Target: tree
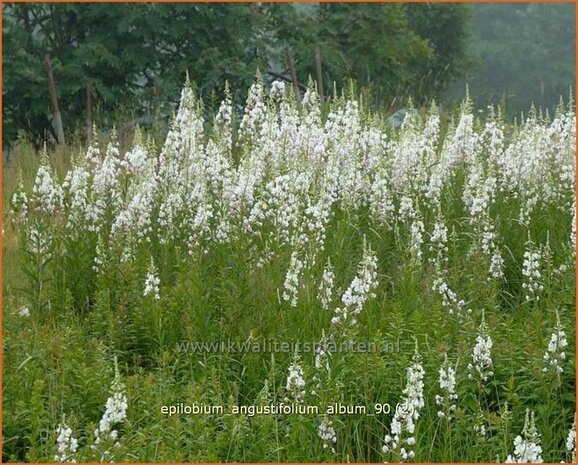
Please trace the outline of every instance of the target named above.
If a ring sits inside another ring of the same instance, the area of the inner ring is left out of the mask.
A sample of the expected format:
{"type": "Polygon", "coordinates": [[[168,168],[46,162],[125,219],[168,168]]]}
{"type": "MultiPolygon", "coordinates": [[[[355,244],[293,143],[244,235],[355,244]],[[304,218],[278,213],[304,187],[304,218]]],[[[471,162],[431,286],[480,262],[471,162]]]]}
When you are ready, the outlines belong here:
{"type": "Polygon", "coordinates": [[[70,132],[83,117],[86,103],[86,87],[90,86],[100,109],[101,116],[121,107],[134,114],[148,111],[161,101],[166,102],[171,96],[175,103],[187,69],[204,95],[214,88],[223,89],[226,80],[237,90],[248,86],[258,66],[267,67],[266,57],[258,55],[258,34],[264,22],[252,4],[216,4],[208,5],[186,4],[131,4],[67,3],[62,4],[4,4],[3,34],[5,38],[3,53],[4,71],[4,143],[14,138],[17,129],[23,129],[33,134],[41,134],[50,129],[49,119],[50,111],[46,77],[42,64],[45,54],[51,55],[65,125],[70,132]]]}
{"type": "Polygon", "coordinates": [[[308,5],[261,3],[210,4],[130,3],[103,4],[99,3],[7,3],[3,5],[4,119],[4,143],[14,140],[18,128],[43,138],[50,129],[51,112],[43,61],[46,54],[51,57],[66,131],[71,131],[84,124],[86,108],[86,88],[90,87],[96,107],[96,122],[101,125],[128,118],[159,113],[168,116],[174,108],[187,70],[210,112],[222,95],[226,81],[237,94],[237,101],[241,101],[257,70],[286,72],[283,50],[289,45],[295,59],[299,81],[306,82],[309,75],[315,75],[314,50],[319,46],[329,91],[335,85],[340,89],[353,79],[374,95],[376,105],[412,95],[418,102],[435,96],[458,72],[463,64],[463,38],[466,32],[467,17],[460,6],[442,5],[423,7],[401,4],[368,4],[328,3],[308,5]]]}
{"type": "Polygon", "coordinates": [[[476,62],[468,56],[467,41],[470,35],[470,20],[472,15],[471,6],[466,4],[452,3],[413,3],[406,5],[409,23],[413,31],[426,40],[431,51],[427,59],[416,63],[414,73],[421,77],[418,81],[418,85],[427,85],[427,92],[415,92],[419,94],[440,95],[452,81],[465,76],[466,71],[472,68],[476,62]]]}
{"type": "Polygon", "coordinates": [[[470,9],[466,4],[418,4],[384,3],[379,4],[322,3],[314,12],[304,15],[300,27],[291,28],[299,31],[299,35],[286,39],[294,49],[299,65],[299,74],[302,79],[314,74],[312,58],[314,47],[320,47],[327,82],[336,84],[338,88],[346,85],[348,80],[353,79],[361,86],[370,90],[376,104],[388,104],[394,99],[403,100],[409,97],[420,103],[439,95],[453,79],[460,77],[471,64],[466,57],[465,48],[469,30],[470,9]]]}

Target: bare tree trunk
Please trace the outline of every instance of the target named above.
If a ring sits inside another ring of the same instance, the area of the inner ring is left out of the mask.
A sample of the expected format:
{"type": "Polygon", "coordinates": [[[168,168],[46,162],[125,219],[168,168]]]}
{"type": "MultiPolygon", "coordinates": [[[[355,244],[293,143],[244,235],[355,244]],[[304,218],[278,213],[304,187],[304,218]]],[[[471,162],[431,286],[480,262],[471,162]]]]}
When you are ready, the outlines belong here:
{"type": "Polygon", "coordinates": [[[319,47],[316,47],[315,50],[316,77],[317,77],[317,91],[322,102],[324,99],[324,94],[323,81],[322,68],[321,57],[319,47]]]}
{"type": "Polygon", "coordinates": [[[91,145],[93,138],[93,130],[92,97],[91,87],[89,83],[86,88],[86,121],[87,139],[87,143],[91,145]]]}
{"type": "Polygon", "coordinates": [[[54,124],[57,136],[57,140],[59,144],[64,145],[65,141],[64,133],[61,115],[59,108],[55,82],[52,71],[51,62],[49,55],[45,55],[45,62],[44,62],[48,77],[49,90],[51,98],[53,110],[54,118],[54,124]]]}
{"type": "Polygon", "coordinates": [[[291,77],[293,84],[294,92],[297,100],[300,102],[301,98],[296,72],[291,53],[290,48],[287,46],[285,50],[286,54],[287,64],[289,68],[291,77]]]}

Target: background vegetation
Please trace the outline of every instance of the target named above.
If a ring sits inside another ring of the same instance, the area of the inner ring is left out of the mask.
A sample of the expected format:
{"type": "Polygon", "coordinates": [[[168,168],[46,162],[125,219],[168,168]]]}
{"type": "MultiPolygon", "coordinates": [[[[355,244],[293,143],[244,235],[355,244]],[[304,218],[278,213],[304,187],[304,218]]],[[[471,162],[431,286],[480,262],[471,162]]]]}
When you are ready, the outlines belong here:
{"type": "Polygon", "coordinates": [[[4,63],[3,114],[5,143],[13,141],[19,129],[35,136],[45,136],[50,129],[51,110],[43,61],[47,53],[52,59],[67,134],[85,124],[86,86],[92,87],[99,126],[109,127],[143,115],[166,119],[174,108],[186,70],[197,86],[209,112],[219,102],[226,80],[235,91],[238,103],[242,101],[257,68],[264,75],[271,71],[288,76],[284,48],[291,47],[299,81],[306,84],[309,75],[315,76],[314,50],[317,46],[321,53],[326,94],[342,88],[351,79],[372,90],[371,94],[376,103],[388,106],[395,102],[399,106],[410,94],[418,103],[438,95],[452,80],[462,76],[469,64],[465,47],[471,7],[460,4],[323,4],[317,5],[263,4],[37,4],[3,4],[4,63]]]}

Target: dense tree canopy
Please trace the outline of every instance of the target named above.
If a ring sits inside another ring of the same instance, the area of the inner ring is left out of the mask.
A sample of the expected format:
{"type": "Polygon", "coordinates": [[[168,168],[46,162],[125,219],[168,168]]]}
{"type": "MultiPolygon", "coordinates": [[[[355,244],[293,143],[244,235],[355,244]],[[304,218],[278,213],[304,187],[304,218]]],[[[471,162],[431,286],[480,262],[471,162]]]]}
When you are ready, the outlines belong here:
{"type": "Polygon", "coordinates": [[[350,79],[369,89],[379,103],[398,102],[411,94],[418,101],[435,96],[467,67],[464,45],[467,34],[469,6],[450,4],[317,4],[303,5],[281,4],[123,4],[75,3],[53,4],[4,4],[3,26],[4,98],[3,114],[5,143],[14,139],[19,129],[40,136],[50,128],[51,108],[43,62],[46,55],[51,57],[66,130],[71,131],[84,124],[87,86],[92,89],[99,124],[108,124],[106,116],[122,108],[126,117],[157,113],[167,115],[171,109],[161,107],[162,102],[175,102],[186,71],[206,102],[219,97],[227,80],[239,95],[244,95],[258,68],[262,74],[272,71],[288,76],[284,52],[286,46],[291,47],[299,81],[306,83],[309,75],[315,76],[314,51],[317,47],[321,53],[326,91],[346,85],[350,79]]]}

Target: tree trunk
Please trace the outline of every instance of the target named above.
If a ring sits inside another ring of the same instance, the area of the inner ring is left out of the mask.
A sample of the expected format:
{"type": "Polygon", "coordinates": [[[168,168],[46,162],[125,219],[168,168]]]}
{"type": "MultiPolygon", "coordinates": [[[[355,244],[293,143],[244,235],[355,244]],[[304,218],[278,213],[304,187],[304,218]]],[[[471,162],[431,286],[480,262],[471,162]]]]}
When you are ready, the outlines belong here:
{"type": "Polygon", "coordinates": [[[86,120],[87,140],[87,144],[91,144],[93,139],[93,125],[92,102],[92,96],[91,87],[89,83],[86,88],[86,120]]]}
{"type": "Polygon", "coordinates": [[[47,72],[48,78],[49,90],[52,103],[54,120],[54,125],[57,137],[57,142],[62,145],[65,145],[65,140],[63,127],[62,120],[58,104],[58,101],[56,87],[52,71],[51,62],[49,55],[46,55],[44,64],[47,72]]]}
{"type": "Polygon", "coordinates": [[[324,94],[323,81],[322,70],[321,57],[319,47],[316,47],[315,50],[316,77],[317,77],[317,91],[322,102],[324,99],[324,94]]]}
{"type": "Polygon", "coordinates": [[[293,82],[293,86],[296,99],[300,102],[301,98],[296,72],[291,53],[290,48],[287,46],[285,50],[286,54],[287,64],[289,68],[292,82],[293,82]]]}

